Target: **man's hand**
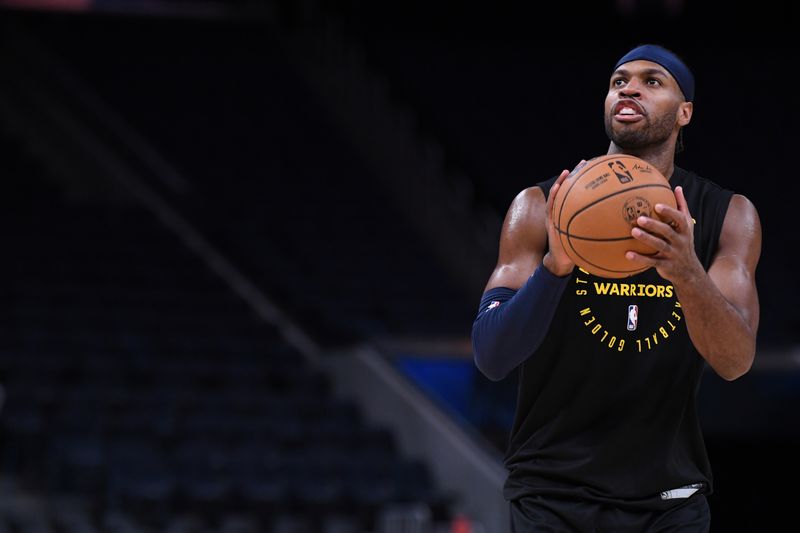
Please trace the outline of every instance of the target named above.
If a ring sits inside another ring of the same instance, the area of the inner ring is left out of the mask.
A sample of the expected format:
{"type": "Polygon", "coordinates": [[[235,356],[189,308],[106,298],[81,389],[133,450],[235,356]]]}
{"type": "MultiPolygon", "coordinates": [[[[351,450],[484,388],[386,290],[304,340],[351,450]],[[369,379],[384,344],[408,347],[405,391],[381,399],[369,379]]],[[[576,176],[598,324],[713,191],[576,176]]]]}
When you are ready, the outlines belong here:
{"type": "Polygon", "coordinates": [[[676,187],[675,193],[678,210],[663,204],[656,204],[655,211],[663,220],[642,216],[637,219],[638,227],[632,228],[631,235],[639,241],[648,245],[658,251],[655,255],[647,256],[631,251],[626,252],[626,258],[637,263],[649,265],[656,268],[660,276],[677,284],[693,280],[705,274],[703,267],[696,255],[694,245],[694,223],[681,187],[676,187]]]}
{"type": "MultiPolygon", "coordinates": [[[[558,276],[565,276],[572,272],[574,264],[564,251],[558,231],[553,223],[554,213],[553,214],[555,196],[565,180],[570,176],[571,172],[565,168],[561,173],[551,188],[548,195],[546,206],[546,223],[548,239],[548,252],[544,257],[542,263],[550,272],[558,276]]],[[[573,173],[584,165],[587,161],[583,160],[573,169],[573,173]]]]}

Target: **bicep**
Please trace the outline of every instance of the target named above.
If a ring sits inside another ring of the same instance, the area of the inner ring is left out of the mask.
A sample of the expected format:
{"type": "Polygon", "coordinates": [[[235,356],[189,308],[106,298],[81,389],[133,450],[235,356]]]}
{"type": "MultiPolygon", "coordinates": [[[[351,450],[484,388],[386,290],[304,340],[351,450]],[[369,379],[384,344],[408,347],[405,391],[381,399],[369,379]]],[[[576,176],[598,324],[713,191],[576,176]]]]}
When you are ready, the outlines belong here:
{"type": "Polygon", "coordinates": [[[543,191],[538,187],[531,187],[519,193],[512,203],[506,215],[503,225],[500,240],[498,262],[484,290],[500,287],[518,289],[523,285],[541,263],[546,247],[547,235],[545,223],[545,200],[543,191]]]}
{"type": "Polygon", "coordinates": [[[755,332],[758,326],[759,316],[759,305],[755,277],[755,272],[761,252],[761,224],[755,208],[744,196],[735,195],[732,199],[725,219],[720,237],[718,250],[708,272],[709,276],[728,302],[735,307],[755,332]]]}

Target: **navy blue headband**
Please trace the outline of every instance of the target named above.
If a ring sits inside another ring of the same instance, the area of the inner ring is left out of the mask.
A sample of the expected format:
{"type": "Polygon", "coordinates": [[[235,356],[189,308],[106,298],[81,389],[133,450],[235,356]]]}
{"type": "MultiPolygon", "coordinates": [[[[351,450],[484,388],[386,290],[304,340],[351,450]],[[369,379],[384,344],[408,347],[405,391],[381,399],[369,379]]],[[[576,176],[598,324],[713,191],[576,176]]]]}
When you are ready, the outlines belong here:
{"type": "Polygon", "coordinates": [[[695,82],[692,74],[688,67],[673,53],[663,47],[648,44],[637,47],[627,53],[618,61],[613,70],[616,71],[622,64],[636,60],[647,60],[658,64],[665,68],[676,80],[687,102],[688,101],[693,101],[694,97],[695,82]]]}

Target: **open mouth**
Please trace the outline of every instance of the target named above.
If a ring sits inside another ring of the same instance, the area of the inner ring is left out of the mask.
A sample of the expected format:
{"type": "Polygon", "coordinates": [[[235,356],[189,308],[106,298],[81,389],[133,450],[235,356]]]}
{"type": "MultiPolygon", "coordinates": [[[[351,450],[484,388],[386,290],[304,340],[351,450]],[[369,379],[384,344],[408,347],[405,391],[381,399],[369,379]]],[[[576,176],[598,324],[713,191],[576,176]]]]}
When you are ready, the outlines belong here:
{"type": "Polygon", "coordinates": [[[619,121],[624,122],[635,122],[644,118],[644,112],[640,105],[634,101],[630,100],[625,100],[616,104],[614,108],[614,118],[619,121]]]}

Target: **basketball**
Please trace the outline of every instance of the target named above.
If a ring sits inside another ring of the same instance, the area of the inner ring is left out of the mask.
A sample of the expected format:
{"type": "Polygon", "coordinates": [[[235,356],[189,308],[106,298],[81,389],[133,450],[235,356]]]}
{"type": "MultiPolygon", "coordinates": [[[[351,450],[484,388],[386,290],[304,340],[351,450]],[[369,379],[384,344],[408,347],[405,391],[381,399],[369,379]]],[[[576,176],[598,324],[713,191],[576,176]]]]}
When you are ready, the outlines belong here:
{"type": "Polygon", "coordinates": [[[676,208],[675,196],[667,179],[652,165],[637,157],[621,154],[596,157],[577,169],[563,182],[554,199],[553,222],[566,253],[577,266],[597,276],[609,278],[624,278],[641,272],[650,267],[632,262],[625,257],[625,253],[630,250],[645,255],[655,254],[657,250],[631,237],[631,231],[640,215],[660,219],[653,209],[658,202],[676,208]]]}

